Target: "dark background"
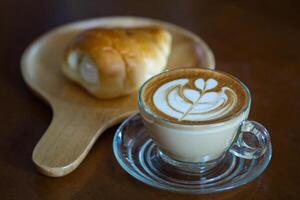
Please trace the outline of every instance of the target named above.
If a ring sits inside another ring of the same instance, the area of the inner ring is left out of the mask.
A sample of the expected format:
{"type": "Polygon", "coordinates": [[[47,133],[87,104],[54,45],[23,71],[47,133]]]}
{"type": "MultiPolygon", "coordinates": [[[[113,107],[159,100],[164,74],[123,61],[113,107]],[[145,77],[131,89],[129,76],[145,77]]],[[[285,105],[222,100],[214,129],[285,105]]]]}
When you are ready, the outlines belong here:
{"type": "Polygon", "coordinates": [[[300,162],[300,134],[299,130],[300,96],[300,5],[299,1],[259,1],[173,0],[155,0],[147,1],[129,0],[125,1],[119,0],[106,1],[94,0],[62,0],[56,1],[44,0],[0,0],[0,123],[1,127],[0,136],[0,199],[130,199],[275,199],[298,199],[300,186],[299,166],[300,162]],[[49,178],[37,173],[31,161],[31,155],[33,148],[51,121],[51,109],[30,92],[22,79],[20,72],[20,58],[25,47],[35,38],[53,28],[68,22],[95,17],[108,16],[113,15],[129,15],[155,18],[171,22],[186,28],[200,35],[212,49],[216,57],[217,69],[225,71],[239,77],[249,88],[253,96],[252,109],[250,117],[262,123],[269,129],[273,146],[273,157],[271,163],[262,176],[251,183],[234,190],[217,194],[196,196],[192,195],[181,195],[157,190],[138,182],[124,172],[116,163],[111,148],[111,142],[115,127],[109,130],[101,136],[88,156],[76,171],[63,178],[49,178]],[[106,171],[98,170],[105,167],[106,171]]]}

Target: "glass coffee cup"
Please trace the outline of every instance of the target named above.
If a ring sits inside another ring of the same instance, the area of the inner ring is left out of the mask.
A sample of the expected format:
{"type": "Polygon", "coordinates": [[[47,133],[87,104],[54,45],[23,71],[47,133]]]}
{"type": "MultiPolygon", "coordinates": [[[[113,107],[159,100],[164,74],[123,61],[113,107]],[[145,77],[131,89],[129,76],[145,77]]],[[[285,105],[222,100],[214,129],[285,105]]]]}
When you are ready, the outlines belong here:
{"type": "Polygon", "coordinates": [[[223,72],[196,68],[188,68],[167,71],[153,77],[144,83],[139,91],[138,98],[138,103],[141,116],[150,136],[158,147],[159,155],[163,161],[168,163],[178,168],[189,171],[204,171],[212,168],[222,161],[225,154],[229,152],[238,157],[249,159],[256,159],[264,154],[270,142],[270,138],[267,129],[257,122],[248,120],[248,116],[250,111],[251,97],[249,90],[241,81],[234,77],[223,72]]]}

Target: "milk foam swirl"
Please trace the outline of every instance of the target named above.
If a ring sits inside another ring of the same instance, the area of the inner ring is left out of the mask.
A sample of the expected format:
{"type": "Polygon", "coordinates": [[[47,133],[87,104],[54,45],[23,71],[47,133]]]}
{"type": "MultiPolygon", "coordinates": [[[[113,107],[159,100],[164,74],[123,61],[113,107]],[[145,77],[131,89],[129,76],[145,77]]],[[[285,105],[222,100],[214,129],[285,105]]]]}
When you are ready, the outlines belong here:
{"type": "Polygon", "coordinates": [[[183,120],[194,121],[204,121],[218,119],[227,114],[234,108],[237,103],[237,96],[233,90],[226,86],[222,87],[217,87],[219,82],[211,78],[206,80],[199,78],[193,81],[193,87],[188,86],[188,83],[193,80],[190,80],[186,78],[181,78],[183,79],[178,79],[165,83],[158,88],[154,93],[153,98],[153,102],[155,106],[158,110],[171,117],[179,121],[183,120]]]}

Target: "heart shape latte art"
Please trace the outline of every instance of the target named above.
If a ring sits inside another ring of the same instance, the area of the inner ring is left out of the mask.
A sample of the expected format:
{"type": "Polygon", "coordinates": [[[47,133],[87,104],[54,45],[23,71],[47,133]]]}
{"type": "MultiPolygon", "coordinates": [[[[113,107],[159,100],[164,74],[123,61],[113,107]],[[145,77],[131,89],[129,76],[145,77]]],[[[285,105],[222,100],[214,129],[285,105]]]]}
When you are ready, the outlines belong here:
{"type": "Polygon", "coordinates": [[[173,80],[162,85],[156,90],[153,96],[153,102],[157,109],[165,114],[178,120],[179,121],[183,120],[194,121],[203,121],[212,120],[220,118],[230,112],[237,102],[237,97],[234,91],[228,87],[218,87],[218,81],[211,78],[207,80],[200,78],[193,81],[192,87],[187,85],[191,80],[185,78],[173,80]]]}

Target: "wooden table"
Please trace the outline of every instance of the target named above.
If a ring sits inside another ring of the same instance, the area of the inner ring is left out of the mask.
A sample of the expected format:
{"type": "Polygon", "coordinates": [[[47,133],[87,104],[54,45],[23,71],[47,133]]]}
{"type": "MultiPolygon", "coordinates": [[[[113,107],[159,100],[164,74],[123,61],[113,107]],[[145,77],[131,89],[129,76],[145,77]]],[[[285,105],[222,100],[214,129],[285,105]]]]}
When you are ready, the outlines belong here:
{"type": "Polygon", "coordinates": [[[300,3],[284,1],[217,1],[211,0],[203,1],[195,0],[181,1],[177,0],[125,1],[120,0],[108,1],[91,0],[87,1],[73,1],[69,0],[51,1],[29,0],[25,1],[9,0],[2,0],[0,4],[0,67],[1,121],[0,142],[0,200],[13,199],[56,199],[166,199],[253,199],[257,200],[264,199],[299,199],[300,181],[299,171],[300,161],[300,133],[299,129],[300,99],[300,38],[300,3]],[[252,92],[253,97],[251,117],[269,128],[273,146],[273,159],[263,175],[252,182],[235,190],[209,195],[182,195],[158,190],[148,186],[136,180],[123,171],[114,158],[111,146],[113,136],[116,126],[110,129],[100,137],[90,153],[78,169],[66,177],[58,178],[50,178],[37,173],[31,161],[31,155],[33,148],[51,121],[51,109],[32,94],[23,81],[20,72],[20,57],[26,45],[38,36],[54,27],[72,21],[93,17],[107,16],[108,15],[135,15],[162,19],[182,26],[198,34],[206,40],[215,53],[217,64],[217,69],[225,71],[239,77],[249,88],[252,92]]]}

